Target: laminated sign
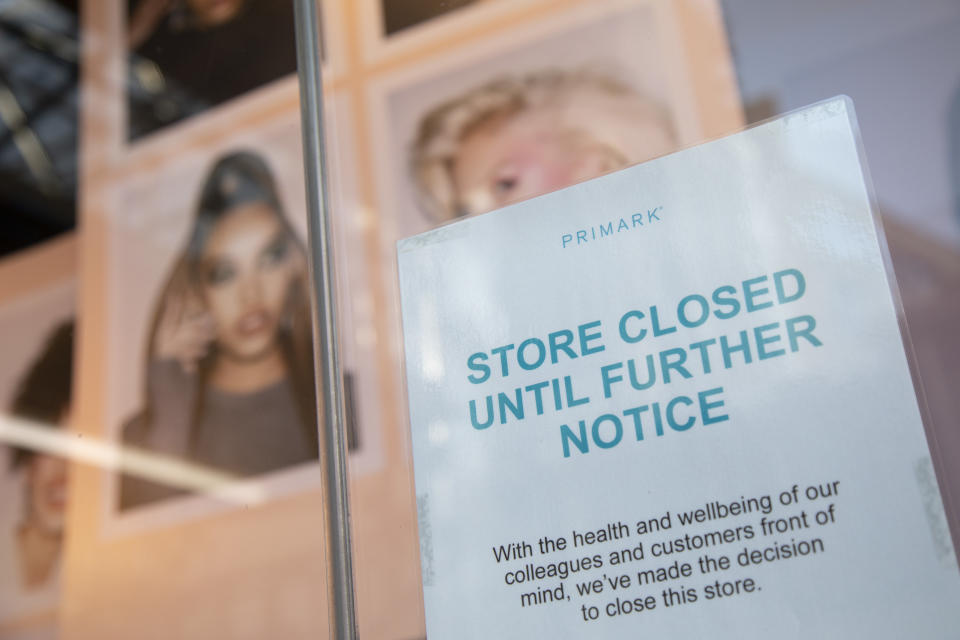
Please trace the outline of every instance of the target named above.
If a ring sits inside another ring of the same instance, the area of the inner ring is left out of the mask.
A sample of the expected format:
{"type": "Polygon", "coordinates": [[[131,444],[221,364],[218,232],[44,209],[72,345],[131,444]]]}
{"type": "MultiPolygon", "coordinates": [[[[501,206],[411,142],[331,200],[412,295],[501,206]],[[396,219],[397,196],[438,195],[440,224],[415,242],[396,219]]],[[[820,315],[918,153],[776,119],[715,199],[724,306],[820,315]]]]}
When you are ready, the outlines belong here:
{"type": "Polygon", "coordinates": [[[957,638],[960,631],[960,581],[899,325],[901,310],[894,298],[849,100],[834,99],[715,141],[404,240],[398,246],[404,335],[428,638],[435,640],[474,638],[957,638]]]}

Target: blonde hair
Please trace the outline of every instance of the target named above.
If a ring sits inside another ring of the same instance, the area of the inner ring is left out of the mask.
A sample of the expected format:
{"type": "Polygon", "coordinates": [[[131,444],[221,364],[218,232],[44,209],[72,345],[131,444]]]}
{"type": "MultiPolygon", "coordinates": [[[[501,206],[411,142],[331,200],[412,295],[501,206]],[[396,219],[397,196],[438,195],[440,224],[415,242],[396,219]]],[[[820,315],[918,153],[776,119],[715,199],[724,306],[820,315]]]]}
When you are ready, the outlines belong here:
{"type": "Polygon", "coordinates": [[[410,165],[422,206],[432,219],[442,221],[466,215],[453,176],[461,145],[470,134],[486,126],[537,108],[552,108],[560,114],[559,126],[585,133],[614,152],[624,166],[645,160],[663,151],[659,147],[651,154],[651,136],[667,136],[671,147],[676,144],[676,137],[668,115],[661,107],[612,77],[587,70],[568,71],[544,70],[521,76],[506,76],[498,78],[434,108],[421,119],[412,149],[410,165]]]}

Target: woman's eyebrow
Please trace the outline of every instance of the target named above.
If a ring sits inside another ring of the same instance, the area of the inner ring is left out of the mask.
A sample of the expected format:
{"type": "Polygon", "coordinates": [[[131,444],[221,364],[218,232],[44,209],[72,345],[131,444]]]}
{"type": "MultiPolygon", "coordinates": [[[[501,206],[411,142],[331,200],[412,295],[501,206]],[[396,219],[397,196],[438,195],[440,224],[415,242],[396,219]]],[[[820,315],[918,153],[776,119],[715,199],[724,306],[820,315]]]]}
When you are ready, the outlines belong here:
{"type": "Polygon", "coordinates": [[[274,247],[280,243],[285,243],[287,240],[286,234],[283,229],[278,229],[274,234],[264,245],[263,249],[270,249],[274,247]]]}
{"type": "Polygon", "coordinates": [[[228,252],[221,251],[207,255],[201,255],[198,264],[203,267],[209,267],[231,261],[232,258],[228,252]]]}

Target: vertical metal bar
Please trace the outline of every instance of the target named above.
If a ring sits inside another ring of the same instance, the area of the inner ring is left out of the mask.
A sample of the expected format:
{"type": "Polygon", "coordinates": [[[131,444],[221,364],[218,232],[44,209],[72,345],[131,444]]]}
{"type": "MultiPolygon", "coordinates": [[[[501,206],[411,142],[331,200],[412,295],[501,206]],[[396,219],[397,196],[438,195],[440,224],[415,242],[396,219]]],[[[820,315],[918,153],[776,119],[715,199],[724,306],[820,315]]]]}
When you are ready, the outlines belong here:
{"type": "Polygon", "coordinates": [[[338,353],[332,236],[328,208],[325,159],[323,143],[324,122],[323,117],[320,33],[320,22],[316,0],[293,0],[295,9],[297,54],[301,104],[303,149],[307,200],[311,279],[314,297],[314,335],[318,338],[317,393],[323,400],[319,429],[323,467],[327,573],[331,635],[332,640],[355,640],[357,636],[345,451],[346,447],[343,413],[342,381],[338,353]]]}

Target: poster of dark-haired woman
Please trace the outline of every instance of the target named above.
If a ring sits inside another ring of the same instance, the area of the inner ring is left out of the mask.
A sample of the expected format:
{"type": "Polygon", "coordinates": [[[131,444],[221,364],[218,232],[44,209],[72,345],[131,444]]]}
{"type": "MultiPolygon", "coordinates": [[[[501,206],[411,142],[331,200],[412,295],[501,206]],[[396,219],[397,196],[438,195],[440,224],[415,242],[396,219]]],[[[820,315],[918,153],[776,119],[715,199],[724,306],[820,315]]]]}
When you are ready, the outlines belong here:
{"type": "MultiPolygon", "coordinates": [[[[267,161],[253,150],[231,151],[214,160],[203,182],[187,235],[156,300],[145,345],[144,406],[123,426],[122,439],[126,445],[185,457],[189,461],[241,476],[252,476],[317,459],[317,407],[315,399],[306,252],[287,215],[267,161]]],[[[120,505],[123,510],[160,499],[175,489],[127,476],[121,484],[120,505]]]]}
{"type": "Polygon", "coordinates": [[[127,5],[127,43],[129,55],[128,136],[134,140],[296,72],[296,57],[294,34],[293,2],[270,0],[128,0],[127,5]]]}
{"type": "MultiPolygon", "coordinates": [[[[257,482],[269,495],[319,487],[317,422],[323,411],[317,400],[305,235],[306,220],[297,116],[294,112],[235,135],[148,172],[138,173],[120,188],[118,206],[129,215],[116,216],[112,222],[110,308],[111,324],[109,404],[112,435],[125,452],[146,453],[241,482],[257,482]]],[[[193,485],[164,481],[127,467],[108,488],[114,513],[139,515],[176,511],[179,505],[214,499],[193,485]]],[[[371,441],[358,429],[358,415],[348,411],[347,435],[353,459],[370,449],[371,441]]],[[[349,409],[358,373],[347,364],[345,387],[349,409]]]]}
{"type": "MultiPolygon", "coordinates": [[[[0,262],[0,373],[0,421],[37,432],[39,441],[50,431],[65,429],[71,417],[76,282],[73,275],[73,238],[60,239],[0,262]],[[14,274],[20,290],[14,290],[6,273],[14,274]]],[[[0,637],[47,637],[54,632],[66,527],[68,461],[23,441],[12,442],[0,440],[0,637]]]]}
{"type": "Polygon", "coordinates": [[[389,35],[417,25],[450,12],[476,3],[478,0],[381,0],[384,32],[389,35]]]}

